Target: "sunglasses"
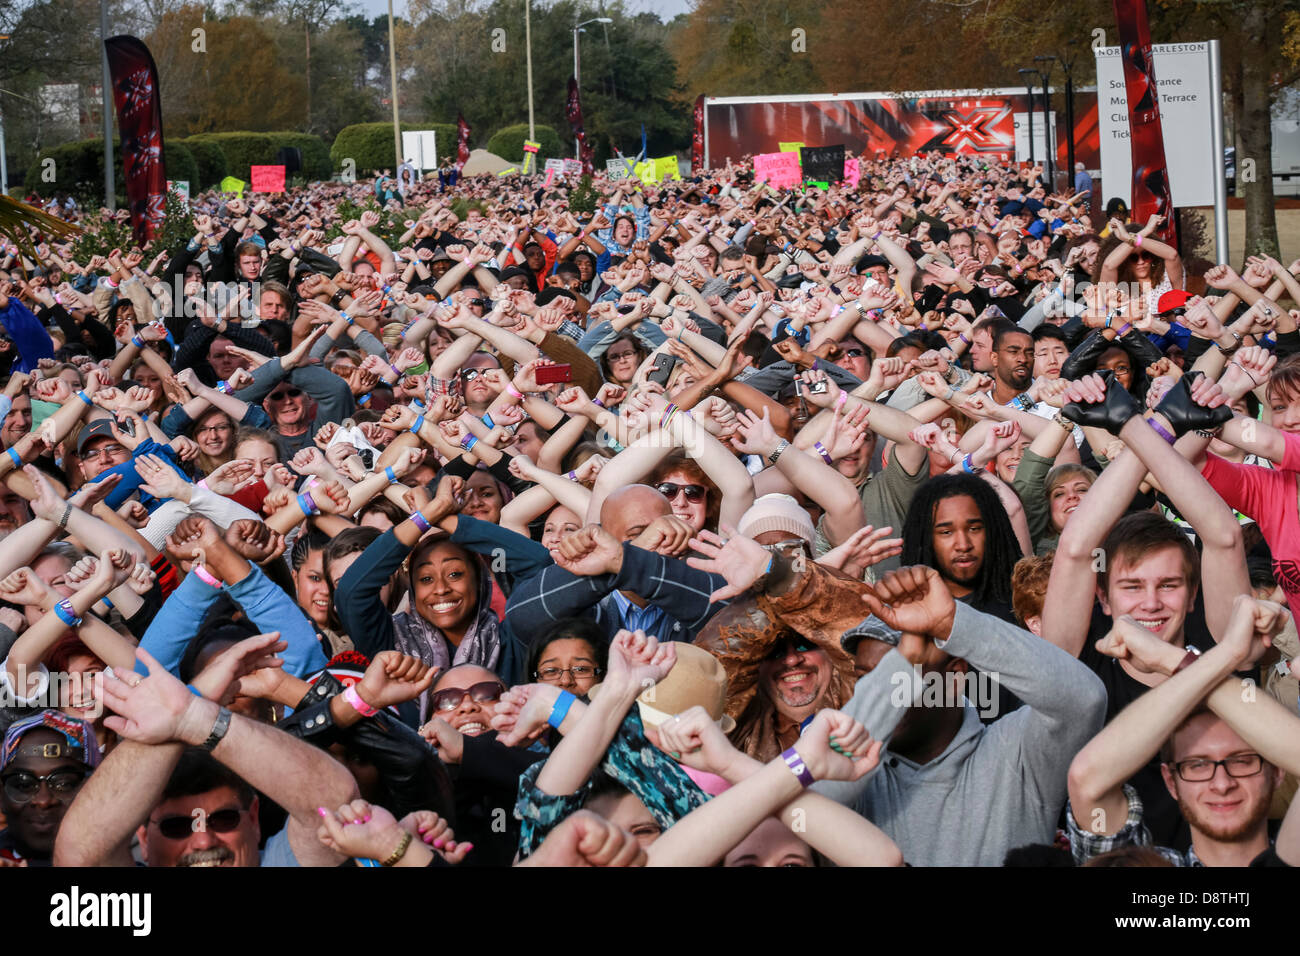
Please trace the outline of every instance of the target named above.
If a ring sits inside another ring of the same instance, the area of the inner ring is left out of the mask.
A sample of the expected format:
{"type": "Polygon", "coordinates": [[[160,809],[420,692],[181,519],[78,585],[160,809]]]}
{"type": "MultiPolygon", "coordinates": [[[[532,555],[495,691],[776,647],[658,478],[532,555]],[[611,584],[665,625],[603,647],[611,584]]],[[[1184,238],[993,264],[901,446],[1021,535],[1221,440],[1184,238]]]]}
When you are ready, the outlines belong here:
{"type": "MultiPolygon", "coordinates": [[[[199,816],[205,829],[220,833],[229,833],[237,829],[240,824],[243,811],[235,808],[228,808],[199,816]]],[[[162,818],[156,825],[164,838],[175,841],[186,839],[195,831],[195,817],[174,815],[162,818]]]]}
{"type": "Polygon", "coordinates": [[[467,689],[455,688],[444,689],[433,694],[431,700],[432,707],[435,712],[449,712],[459,708],[467,695],[476,703],[492,702],[498,700],[506,688],[499,681],[485,681],[471,686],[467,689]]]}
{"type": "Polygon", "coordinates": [[[850,348],[842,350],[844,355],[849,358],[865,357],[865,351],[859,348],[850,348]]]}
{"type": "Polygon", "coordinates": [[[275,393],[269,396],[272,401],[281,401],[292,398],[296,398],[303,394],[301,389],[297,388],[289,388],[275,393]]]}
{"type": "Polygon", "coordinates": [[[473,369],[462,370],[460,374],[463,382],[468,383],[473,381],[480,376],[484,374],[484,370],[475,368],[473,369]]]}
{"type": "Polygon", "coordinates": [[[688,502],[697,502],[702,501],[707,493],[707,487],[697,484],[687,484],[681,485],[671,482],[663,482],[656,486],[658,491],[671,501],[676,498],[679,492],[684,493],[688,502]]]}
{"type": "Polygon", "coordinates": [[[35,797],[43,783],[47,784],[52,795],[61,800],[74,795],[88,774],[87,770],[71,769],[61,769],[44,776],[40,776],[25,770],[19,770],[3,776],[3,787],[6,797],[15,804],[23,804],[35,797]]]}
{"type": "Polygon", "coordinates": [[[805,638],[800,637],[796,639],[783,641],[776,645],[768,655],[768,659],[778,659],[787,655],[792,651],[796,653],[804,653],[818,650],[817,646],[805,638]]]}

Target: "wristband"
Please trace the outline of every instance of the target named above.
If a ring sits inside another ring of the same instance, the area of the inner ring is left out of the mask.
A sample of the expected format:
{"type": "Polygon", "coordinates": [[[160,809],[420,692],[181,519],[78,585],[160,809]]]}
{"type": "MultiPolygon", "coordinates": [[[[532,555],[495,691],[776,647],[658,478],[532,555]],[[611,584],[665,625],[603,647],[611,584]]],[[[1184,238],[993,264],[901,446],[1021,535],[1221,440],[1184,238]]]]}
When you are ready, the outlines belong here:
{"type": "Polygon", "coordinates": [[[963,456],[960,463],[963,470],[965,472],[973,475],[978,473],[978,471],[973,465],[972,457],[970,453],[968,453],[963,456]]]}
{"type": "Polygon", "coordinates": [[[561,691],[555,702],[547,719],[547,723],[552,727],[558,730],[576,698],[571,692],[561,691]]]}
{"type": "Polygon", "coordinates": [[[413,840],[413,837],[410,831],[404,830],[401,838],[397,847],[390,856],[383,860],[380,865],[384,867],[391,867],[396,865],[404,856],[413,840]]]}
{"type": "Polygon", "coordinates": [[[78,627],[82,622],[82,618],[75,615],[75,613],[68,599],[64,599],[55,604],[53,609],[55,614],[63,623],[69,627],[78,627]]]}
{"type": "Polygon", "coordinates": [[[1172,676],[1177,674],[1189,666],[1200,656],[1201,652],[1197,649],[1193,647],[1188,647],[1186,654],[1174,670],[1171,675],[1172,676]]]}
{"type": "Polygon", "coordinates": [[[834,462],[830,454],[821,441],[815,442],[813,447],[827,464],[833,466],[834,462]]]}
{"type": "Polygon", "coordinates": [[[356,320],[346,312],[341,312],[340,315],[345,321],[348,326],[352,326],[356,320]]]}
{"type": "Polygon", "coordinates": [[[1153,418],[1147,418],[1146,420],[1148,423],[1164,441],[1173,446],[1176,441],[1175,435],[1167,430],[1158,422],[1153,418]]]}
{"type": "Polygon", "coordinates": [[[137,334],[132,336],[130,343],[138,348],[143,348],[145,344],[144,340],[137,334]]]}
{"type": "Polygon", "coordinates": [[[363,407],[368,404],[372,396],[372,392],[368,392],[356,398],[357,404],[363,407]]]}
{"type": "Polygon", "coordinates": [[[404,377],[402,372],[394,365],[390,363],[390,369],[394,374],[397,380],[399,380],[404,377]]]}
{"type": "Polygon", "coordinates": [[[81,399],[87,406],[93,406],[94,403],[83,389],[76,392],[77,397],[81,399]]]}
{"type": "Polygon", "coordinates": [[[431,523],[425,518],[419,510],[412,513],[409,520],[413,523],[422,534],[426,533],[432,529],[431,523]]]}
{"type": "Polygon", "coordinates": [[[215,589],[222,589],[222,582],[214,576],[201,564],[197,564],[192,567],[193,573],[202,581],[215,589]]]}
{"type": "Polygon", "coordinates": [[[425,415],[419,414],[414,424],[410,429],[410,432],[418,437],[425,423],[425,415]]]}
{"type": "Polygon", "coordinates": [[[392,467],[387,465],[384,470],[385,475],[389,483],[397,483],[398,479],[392,467]]]}
{"type": "Polygon", "coordinates": [[[474,445],[478,443],[479,439],[475,435],[469,434],[461,441],[460,446],[466,452],[472,451],[474,445]]]}
{"type": "Polygon", "coordinates": [[[377,709],[368,704],[359,696],[354,685],[350,685],[344,690],[343,695],[345,701],[351,705],[361,716],[368,717],[372,716],[378,712],[377,709]]]}
{"type": "Polygon", "coordinates": [[[841,390],[835,406],[836,410],[841,409],[846,404],[848,396],[848,391],[841,390]]]}
{"type": "Polygon", "coordinates": [[[303,492],[297,496],[297,502],[305,517],[319,514],[319,508],[311,497],[310,492],[303,492]]]}
{"type": "Polygon", "coordinates": [[[15,447],[11,447],[6,450],[7,453],[14,463],[16,468],[22,468],[24,463],[22,458],[15,447]]]}
{"type": "Polygon", "coordinates": [[[1140,234],[1134,238],[1134,247],[1140,250],[1142,243],[1143,238],[1140,234]]]}
{"type": "Polygon", "coordinates": [[[605,410],[606,406],[599,398],[595,398],[591,400],[593,404],[605,410]]]}
{"type": "Polygon", "coordinates": [[[1127,322],[1122,326],[1121,326],[1117,332],[1117,338],[1121,338],[1133,328],[1132,323],[1127,322]]]}
{"type": "Polygon", "coordinates": [[[225,380],[222,380],[217,383],[216,389],[220,392],[227,395],[231,394],[231,390],[229,382],[225,380]]]}
{"type": "Polygon", "coordinates": [[[566,474],[566,478],[571,481],[577,482],[578,480],[575,470],[571,470],[566,474]]]}
{"type": "Polygon", "coordinates": [[[782,758],[787,766],[799,781],[802,787],[806,788],[814,782],[815,778],[795,749],[791,747],[782,753],[782,758]]]}
{"type": "Polygon", "coordinates": [[[482,417],[481,420],[486,427],[490,430],[496,426],[489,413],[485,413],[482,417]]]}

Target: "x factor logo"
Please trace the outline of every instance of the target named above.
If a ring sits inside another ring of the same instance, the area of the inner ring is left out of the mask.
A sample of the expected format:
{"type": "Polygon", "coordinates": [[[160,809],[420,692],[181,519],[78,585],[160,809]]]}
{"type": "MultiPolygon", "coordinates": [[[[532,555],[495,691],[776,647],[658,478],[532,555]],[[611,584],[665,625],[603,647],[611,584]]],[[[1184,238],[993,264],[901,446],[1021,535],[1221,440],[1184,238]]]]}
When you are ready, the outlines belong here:
{"type": "Polygon", "coordinates": [[[153,92],[153,86],[149,70],[143,69],[135,72],[128,76],[122,85],[122,92],[124,100],[124,113],[129,115],[146,106],[150,103],[153,92]]]}
{"type": "Polygon", "coordinates": [[[942,110],[937,119],[941,131],[923,148],[927,150],[937,148],[947,153],[967,152],[988,153],[1005,151],[1014,142],[1010,124],[1004,129],[999,128],[1010,118],[1012,107],[1005,103],[975,107],[965,112],[959,109],[942,110]]]}

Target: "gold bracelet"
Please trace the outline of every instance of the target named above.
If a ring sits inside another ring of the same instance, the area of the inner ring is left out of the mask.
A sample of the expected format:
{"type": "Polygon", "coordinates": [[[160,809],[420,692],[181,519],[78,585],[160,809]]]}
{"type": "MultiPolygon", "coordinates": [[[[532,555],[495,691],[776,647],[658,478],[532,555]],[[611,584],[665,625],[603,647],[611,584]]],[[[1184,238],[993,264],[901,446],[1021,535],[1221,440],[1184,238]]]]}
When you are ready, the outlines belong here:
{"type": "Polygon", "coordinates": [[[412,841],[412,834],[408,831],[403,831],[403,836],[397,847],[389,857],[382,861],[382,866],[387,867],[392,867],[401,860],[407,851],[412,841]]]}

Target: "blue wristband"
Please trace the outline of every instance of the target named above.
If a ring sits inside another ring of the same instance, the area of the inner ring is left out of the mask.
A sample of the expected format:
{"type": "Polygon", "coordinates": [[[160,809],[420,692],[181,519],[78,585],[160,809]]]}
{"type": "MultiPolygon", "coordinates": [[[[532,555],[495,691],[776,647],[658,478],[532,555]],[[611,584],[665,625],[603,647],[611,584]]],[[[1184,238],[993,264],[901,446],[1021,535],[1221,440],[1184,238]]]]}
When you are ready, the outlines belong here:
{"type": "Polygon", "coordinates": [[[297,502],[305,517],[319,514],[319,509],[307,491],[297,496],[297,502]]]}
{"type": "Polygon", "coordinates": [[[137,334],[132,336],[131,340],[131,344],[139,348],[143,348],[145,344],[144,340],[137,334]]]}
{"type": "Polygon", "coordinates": [[[552,727],[558,730],[576,698],[571,692],[561,691],[555,702],[546,722],[552,727]]]}
{"type": "Polygon", "coordinates": [[[367,393],[358,397],[356,401],[358,405],[365,406],[371,399],[373,393],[367,393]]]}
{"type": "Polygon", "coordinates": [[[7,449],[7,453],[13,461],[16,468],[22,468],[24,463],[22,458],[15,448],[11,447],[7,449]]]}
{"type": "Polygon", "coordinates": [[[345,312],[341,312],[340,315],[345,321],[348,326],[352,326],[355,321],[349,314],[345,312]]]}
{"type": "Polygon", "coordinates": [[[489,413],[485,413],[482,417],[481,420],[488,429],[492,429],[495,425],[489,413]]]}
{"type": "Polygon", "coordinates": [[[425,416],[422,414],[417,417],[415,424],[410,429],[412,434],[418,436],[425,423],[425,416]]]}
{"type": "Polygon", "coordinates": [[[101,602],[110,610],[114,609],[112,602],[106,597],[101,598],[101,602]]]}
{"type": "Polygon", "coordinates": [[[973,466],[971,454],[964,455],[961,461],[961,467],[966,473],[974,475],[978,473],[977,470],[973,466]]]}
{"type": "Polygon", "coordinates": [[[63,623],[69,627],[74,627],[78,626],[82,623],[82,619],[74,615],[70,602],[65,598],[54,606],[54,613],[63,623]]]}
{"type": "Polygon", "coordinates": [[[398,479],[392,467],[388,465],[385,469],[385,476],[390,483],[396,483],[398,479]]]}
{"type": "Polygon", "coordinates": [[[462,444],[463,449],[467,452],[471,451],[478,442],[479,440],[477,436],[469,435],[465,441],[462,444]]]}
{"type": "Polygon", "coordinates": [[[93,406],[93,401],[88,396],[84,389],[76,392],[76,395],[88,406],[93,406]]]}

